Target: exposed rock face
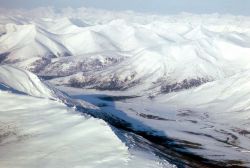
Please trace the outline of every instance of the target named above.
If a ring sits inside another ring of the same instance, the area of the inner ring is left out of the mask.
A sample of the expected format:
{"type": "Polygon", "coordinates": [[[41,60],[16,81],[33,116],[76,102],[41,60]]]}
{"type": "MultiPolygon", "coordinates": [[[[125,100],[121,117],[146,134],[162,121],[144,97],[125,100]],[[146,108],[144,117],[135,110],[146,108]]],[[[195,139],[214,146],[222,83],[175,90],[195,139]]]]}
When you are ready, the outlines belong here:
{"type": "Polygon", "coordinates": [[[197,87],[201,85],[210,81],[209,79],[202,78],[199,78],[195,79],[186,79],[181,82],[177,83],[171,84],[162,85],[161,88],[161,92],[164,93],[177,92],[182,90],[189,89],[195,87],[197,87]]]}

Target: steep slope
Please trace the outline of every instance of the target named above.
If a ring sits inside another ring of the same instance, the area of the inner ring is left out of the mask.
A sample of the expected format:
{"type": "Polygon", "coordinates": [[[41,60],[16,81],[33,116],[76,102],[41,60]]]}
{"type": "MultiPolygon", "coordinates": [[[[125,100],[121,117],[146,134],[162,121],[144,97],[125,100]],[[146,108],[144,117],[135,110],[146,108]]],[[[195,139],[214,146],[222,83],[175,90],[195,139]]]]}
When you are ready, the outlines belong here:
{"type": "Polygon", "coordinates": [[[126,147],[120,142],[112,132],[109,126],[102,121],[89,118],[89,119],[74,113],[73,111],[65,107],[63,104],[51,101],[25,96],[12,94],[1,91],[0,97],[1,101],[1,115],[0,119],[1,135],[0,144],[1,142],[1,152],[0,163],[1,167],[62,167],[60,166],[72,167],[86,165],[90,167],[108,167],[112,166],[114,167],[125,164],[128,159],[128,155],[126,147]]]}
{"type": "Polygon", "coordinates": [[[60,101],[51,100],[59,97],[49,87],[43,83],[33,74],[25,70],[6,65],[0,67],[0,109],[1,114],[0,119],[0,166],[5,167],[80,167],[129,167],[132,165],[138,167],[176,167],[166,162],[151,154],[144,151],[134,149],[132,145],[137,146],[132,143],[130,149],[118,139],[117,135],[122,136],[122,132],[110,126],[102,120],[96,119],[86,115],[78,113],[72,108],[68,107],[60,101]]]}
{"type": "Polygon", "coordinates": [[[11,90],[14,91],[19,92],[30,95],[31,96],[47,98],[51,98],[55,99],[56,97],[52,90],[51,90],[43,83],[40,80],[37,76],[32,73],[25,70],[22,70],[18,68],[11,66],[3,65],[1,66],[0,67],[0,79],[1,89],[11,90]]]}

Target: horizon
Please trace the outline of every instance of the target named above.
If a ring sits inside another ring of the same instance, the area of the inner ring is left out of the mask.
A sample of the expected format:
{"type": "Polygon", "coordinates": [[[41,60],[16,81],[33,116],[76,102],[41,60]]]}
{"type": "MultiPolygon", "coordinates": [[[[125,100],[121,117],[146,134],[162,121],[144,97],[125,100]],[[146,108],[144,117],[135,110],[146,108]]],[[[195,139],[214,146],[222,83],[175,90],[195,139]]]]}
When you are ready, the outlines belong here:
{"type": "Polygon", "coordinates": [[[142,13],[164,14],[178,14],[182,13],[205,14],[215,14],[213,13],[224,14],[239,15],[250,16],[250,12],[248,9],[250,6],[250,1],[246,0],[219,0],[202,0],[204,1],[196,0],[178,0],[174,1],[154,0],[128,0],[125,2],[114,0],[106,0],[105,2],[98,0],[93,1],[89,0],[83,0],[85,1],[77,0],[56,0],[52,1],[46,0],[41,0],[37,1],[31,0],[10,0],[6,1],[4,0],[0,0],[1,8],[8,9],[32,9],[42,7],[52,7],[56,9],[61,9],[69,7],[73,8],[79,8],[83,7],[116,11],[130,11],[142,13]]]}

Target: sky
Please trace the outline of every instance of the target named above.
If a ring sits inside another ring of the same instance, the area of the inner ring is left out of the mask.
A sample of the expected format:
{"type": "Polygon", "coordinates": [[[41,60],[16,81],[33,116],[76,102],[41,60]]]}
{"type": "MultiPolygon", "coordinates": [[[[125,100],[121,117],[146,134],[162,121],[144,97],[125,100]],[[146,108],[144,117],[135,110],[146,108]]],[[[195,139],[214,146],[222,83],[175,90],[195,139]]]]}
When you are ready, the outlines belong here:
{"type": "Polygon", "coordinates": [[[49,6],[57,8],[71,7],[76,8],[84,6],[85,7],[89,7],[105,9],[112,10],[130,10],[138,12],[142,12],[162,14],[174,14],[183,12],[198,13],[217,13],[243,15],[250,15],[250,0],[0,0],[0,7],[5,8],[25,8],[30,9],[38,7],[45,7],[49,6]]]}

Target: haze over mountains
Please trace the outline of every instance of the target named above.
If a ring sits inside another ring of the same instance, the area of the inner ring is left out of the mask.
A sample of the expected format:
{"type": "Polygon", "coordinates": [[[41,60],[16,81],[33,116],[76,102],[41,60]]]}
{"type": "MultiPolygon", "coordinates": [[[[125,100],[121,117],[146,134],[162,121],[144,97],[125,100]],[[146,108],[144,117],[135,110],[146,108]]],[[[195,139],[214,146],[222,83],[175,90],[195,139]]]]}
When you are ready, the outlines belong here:
{"type": "Polygon", "coordinates": [[[6,1],[4,0],[0,0],[1,7],[9,9],[14,9],[18,8],[27,9],[34,9],[34,8],[51,6],[57,9],[65,8],[67,7],[71,7],[75,9],[83,6],[90,8],[95,8],[120,11],[128,10],[147,13],[166,14],[177,14],[181,12],[186,12],[200,14],[209,14],[216,13],[225,14],[242,15],[246,15],[246,16],[250,14],[248,9],[250,4],[249,0],[219,0],[221,1],[213,0],[177,0],[173,1],[155,0],[125,0],[127,1],[108,0],[104,1],[100,0],[56,0],[52,1],[48,0],[10,0],[6,1]]]}

